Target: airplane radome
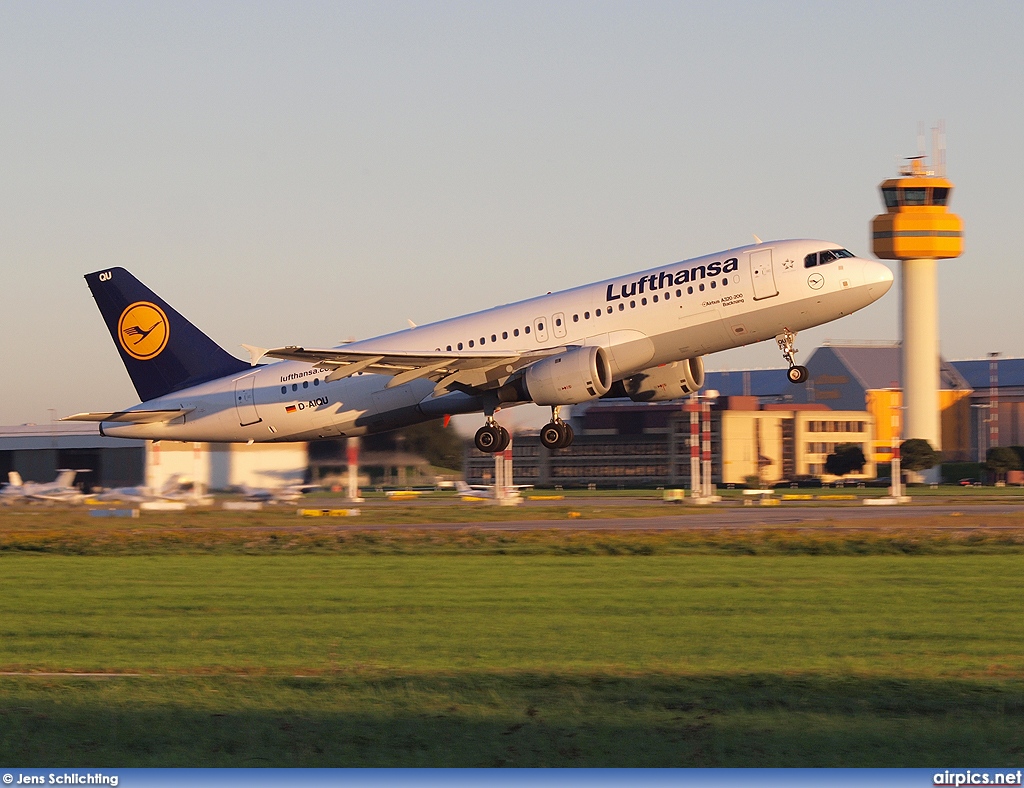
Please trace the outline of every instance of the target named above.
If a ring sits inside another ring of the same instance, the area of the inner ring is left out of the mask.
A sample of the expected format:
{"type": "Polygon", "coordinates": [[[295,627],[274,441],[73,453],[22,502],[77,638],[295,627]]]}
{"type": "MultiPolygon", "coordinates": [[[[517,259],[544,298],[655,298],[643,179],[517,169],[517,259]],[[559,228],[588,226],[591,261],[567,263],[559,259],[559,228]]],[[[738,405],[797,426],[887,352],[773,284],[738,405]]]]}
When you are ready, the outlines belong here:
{"type": "Polygon", "coordinates": [[[480,450],[493,453],[507,447],[510,435],[494,418],[501,408],[527,402],[552,407],[552,420],[540,433],[547,449],[570,446],[573,430],[559,416],[559,407],[603,397],[627,397],[636,401],[665,401],[683,397],[704,385],[703,355],[774,338],[790,367],[790,381],[804,383],[808,370],[794,362],[796,332],[832,321],[871,304],[890,289],[894,276],[885,264],[859,258],[834,243],[811,240],[785,240],[749,246],[632,274],[325,350],[295,346],[268,349],[249,347],[248,363],[225,351],[122,267],[99,271],[85,277],[142,403],[124,410],[73,415],[68,420],[96,421],[105,436],[159,440],[234,442],[306,441],[381,432],[450,414],[482,412],[485,420],[474,441],[480,450]]]}

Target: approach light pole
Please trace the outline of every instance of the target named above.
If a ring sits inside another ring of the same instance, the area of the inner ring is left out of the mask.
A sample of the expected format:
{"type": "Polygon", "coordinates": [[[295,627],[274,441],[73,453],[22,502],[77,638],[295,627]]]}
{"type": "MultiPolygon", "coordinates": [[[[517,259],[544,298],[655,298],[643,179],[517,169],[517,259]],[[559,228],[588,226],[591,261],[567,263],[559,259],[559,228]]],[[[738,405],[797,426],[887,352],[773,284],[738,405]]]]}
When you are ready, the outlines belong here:
{"type": "Polygon", "coordinates": [[[690,412],[691,486],[691,499],[695,504],[702,505],[718,502],[722,499],[715,494],[711,478],[711,405],[719,398],[719,391],[709,390],[701,394],[697,392],[690,393],[690,399],[683,409],[690,412]],[[700,414],[700,424],[701,428],[698,443],[698,414],[700,414]]]}

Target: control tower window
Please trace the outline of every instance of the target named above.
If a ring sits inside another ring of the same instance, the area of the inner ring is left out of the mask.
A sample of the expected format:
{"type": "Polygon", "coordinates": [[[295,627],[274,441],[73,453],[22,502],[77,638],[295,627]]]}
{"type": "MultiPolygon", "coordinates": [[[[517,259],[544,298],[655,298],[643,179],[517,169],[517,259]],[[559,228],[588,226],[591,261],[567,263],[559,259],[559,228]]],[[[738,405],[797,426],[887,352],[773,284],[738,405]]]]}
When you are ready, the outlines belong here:
{"type": "Polygon", "coordinates": [[[943,206],[947,205],[950,190],[946,187],[937,187],[932,189],[932,204],[938,206],[943,206]]]}
{"type": "Polygon", "coordinates": [[[894,208],[898,207],[898,190],[895,188],[883,188],[882,193],[886,208],[894,208]]]}
{"type": "Polygon", "coordinates": [[[919,206],[926,205],[926,194],[927,190],[924,188],[907,188],[903,190],[903,204],[907,206],[919,206]]]}

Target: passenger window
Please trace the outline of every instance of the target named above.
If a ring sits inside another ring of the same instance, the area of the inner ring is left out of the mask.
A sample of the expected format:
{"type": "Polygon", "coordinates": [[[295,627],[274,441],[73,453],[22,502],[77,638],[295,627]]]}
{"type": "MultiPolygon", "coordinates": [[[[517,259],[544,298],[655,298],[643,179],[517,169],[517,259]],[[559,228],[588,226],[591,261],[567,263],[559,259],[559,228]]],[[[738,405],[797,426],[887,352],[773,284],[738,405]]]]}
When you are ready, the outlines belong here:
{"type": "Polygon", "coordinates": [[[287,386],[282,386],[281,388],[281,392],[282,394],[286,394],[287,392],[287,386]]]}
{"type": "Polygon", "coordinates": [[[459,342],[457,346],[457,349],[461,351],[463,348],[463,343],[459,342]]]}
{"type": "Polygon", "coordinates": [[[688,294],[692,295],[694,291],[692,286],[688,286],[687,291],[688,294]]]}
{"type": "Polygon", "coordinates": [[[309,385],[309,382],[307,381],[303,381],[303,387],[304,389],[308,389],[309,385]]]}
{"type": "Polygon", "coordinates": [[[291,386],[293,392],[297,391],[298,387],[298,385],[296,384],[292,384],[292,388],[291,386]]]}
{"type": "Polygon", "coordinates": [[[630,308],[634,308],[636,307],[636,303],[635,301],[631,301],[630,304],[630,308]]]}
{"type": "Polygon", "coordinates": [[[578,314],[574,314],[573,317],[573,321],[574,323],[579,321],[579,316],[578,314]]]}
{"type": "Polygon", "coordinates": [[[645,297],[641,299],[641,304],[642,306],[646,306],[647,304],[647,298],[645,297]]]}
{"type": "Polygon", "coordinates": [[[314,384],[314,386],[319,386],[320,382],[318,378],[315,378],[313,382],[314,384]]]}
{"type": "Polygon", "coordinates": [[[508,338],[508,333],[507,331],[503,331],[502,334],[502,338],[505,340],[509,339],[508,338]]]}
{"type": "Polygon", "coordinates": [[[486,338],[482,337],[480,339],[480,345],[482,346],[486,344],[486,338]]]}
{"type": "Polygon", "coordinates": [[[723,287],[727,285],[728,283],[728,278],[724,278],[723,277],[722,282],[723,287]]]}
{"type": "Polygon", "coordinates": [[[493,334],[492,333],[491,338],[492,343],[496,342],[497,340],[497,338],[495,334],[493,334]]]}
{"type": "Polygon", "coordinates": [[[655,294],[652,298],[652,302],[654,303],[658,303],[658,296],[656,295],[655,294]]]}
{"type": "Polygon", "coordinates": [[[712,280],[710,283],[710,287],[713,289],[715,289],[717,285],[717,284],[716,280],[712,280]]]}
{"type": "Polygon", "coordinates": [[[555,325],[559,327],[562,325],[562,321],[561,318],[556,318],[555,323],[555,325]]]}
{"type": "Polygon", "coordinates": [[[516,337],[518,337],[520,333],[519,329],[517,327],[515,330],[514,328],[513,335],[516,337]]]}
{"type": "Polygon", "coordinates": [[[705,289],[705,285],[702,282],[699,286],[699,289],[702,293],[705,289]]]}
{"type": "Polygon", "coordinates": [[[620,303],[618,306],[619,310],[620,311],[624,311],[624,304],[620,303]]]}
{"type": "Polygon", "coordinates": [[[584,319],[590,319],[590,312],[588,311],[587,310],[584,314],[584,319]]]}
{"type": "Polygon", "coordinates": [[[447,345],[449,346],[446,346],[446,350],[449,352],[453,351],[452,350],[452,346],[451,345],[447,345]]]}
{"type": "Polygon", "coordinates": [[[677,289],[676,292],[676,297],[681,297],[682,294],[681,289],[677,289]]]}
{"type": "Polygon", "coordinates": [[[470,348],[473,348],[474,346],[474,340],[469,340],[468,344],[470,348]]]}
{"type": "Polygon", "coordinates": [[[526,326],[524,329],[525,333],[528,334],[532,331],[531,330],[530,326],[526,326]]]}
{"type": "Polygon", "coordinates": [[[597,317],[601,316],[602,312],[602,311],[599,307],[595,312],[595,317],[597,317]]]}

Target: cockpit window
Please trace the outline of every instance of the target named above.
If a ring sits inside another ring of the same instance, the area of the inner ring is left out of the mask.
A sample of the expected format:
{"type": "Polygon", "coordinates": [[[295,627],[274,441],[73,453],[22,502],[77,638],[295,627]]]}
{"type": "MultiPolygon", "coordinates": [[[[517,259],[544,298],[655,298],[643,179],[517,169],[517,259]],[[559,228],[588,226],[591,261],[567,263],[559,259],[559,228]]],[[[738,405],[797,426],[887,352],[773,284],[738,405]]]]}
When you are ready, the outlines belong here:
{"type": "Polygon", "coordinates": [[[832,249],[810,254],[806,256],[804,262],[805,268],[828,264],[839,259],[856,257],[853,253],[845,249],[832,249]]]}
{"type": "Polygon", "coordinates": [[[921,206],[926,204],[926,196],[927,190],[924,188],[907,188],[903,190],[903,204],[909,206],[921,206]]]}

